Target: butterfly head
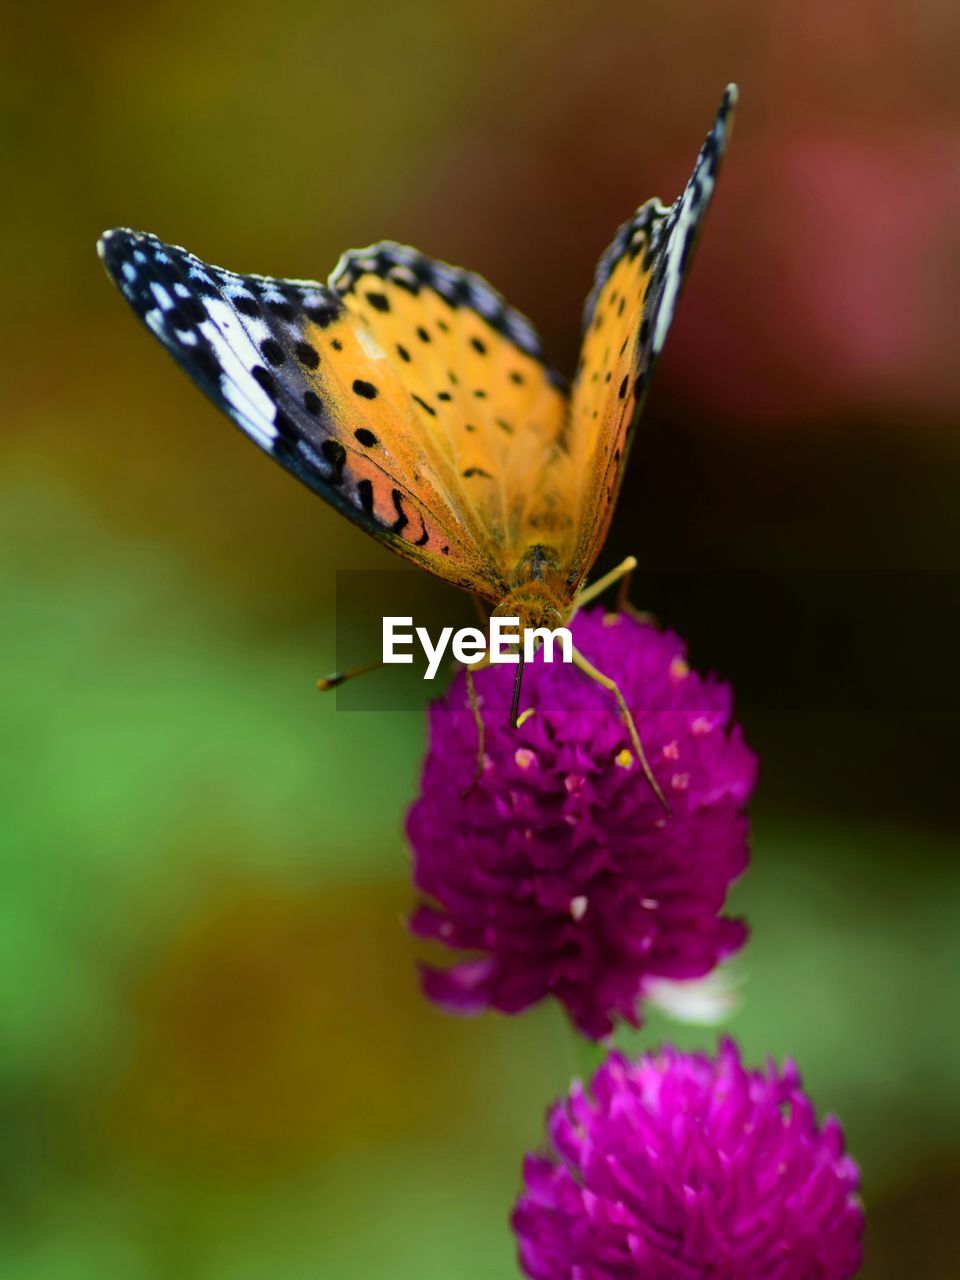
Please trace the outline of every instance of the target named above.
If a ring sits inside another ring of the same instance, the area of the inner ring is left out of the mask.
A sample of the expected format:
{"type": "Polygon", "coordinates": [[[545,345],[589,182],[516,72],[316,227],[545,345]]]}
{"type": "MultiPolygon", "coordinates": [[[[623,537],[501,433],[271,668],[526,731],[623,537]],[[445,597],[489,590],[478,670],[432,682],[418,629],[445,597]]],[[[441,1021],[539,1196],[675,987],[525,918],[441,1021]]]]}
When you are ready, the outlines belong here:
{"type": "Polygon", "coordinates": [[[530,629],[546,627],[552,630],[563,625],[569,612],[569,608],[564,608],[562,598],[543,584],[527,583],[511,591],[493,610],[495,616],[519,619],[520,632],[530,629]]]}
{"type": "Polygon", "coordinates": [[[510,578],[511,589],[493,611],[495,616],[518,618],[521,633],[528,629],[547,627],[552,630],[564,624],[570,612],[570,593],[557,556],[552,548],[537,544],[528,549],[516,566],[510,578]]]}

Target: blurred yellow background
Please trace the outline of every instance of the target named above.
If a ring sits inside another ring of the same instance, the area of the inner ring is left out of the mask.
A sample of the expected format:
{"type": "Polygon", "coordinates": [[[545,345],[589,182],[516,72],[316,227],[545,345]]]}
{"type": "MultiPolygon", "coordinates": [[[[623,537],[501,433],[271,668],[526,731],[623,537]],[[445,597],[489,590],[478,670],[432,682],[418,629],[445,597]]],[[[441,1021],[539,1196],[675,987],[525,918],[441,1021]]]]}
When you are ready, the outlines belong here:
{"type": "MultiPolygon", "coordinates": [[[[840,1113],[866,1179],[869,1280],[960,1277],[952,1226],[960,1207],[960,883],[955,822],[960,246],[960,11],[947,0],[568,4],[276,0],[270,4],[6,5],[0,54],[4,407],[0,448],[0,650],[3,662],[0,901],[0,1274],[13,1280],[172,1276],[208,1280],[483,1280],[517,1275],[506,1218],[545,1106],[583,1063],[556,1009],[457,1023],[420,1000],[403,919],[412,902],[400,823],[415,788],[424,730],[417,713],[338,713],[312,686],[333,665],[335,569],[392,567],[386,554],[256,452],[195,390],[136,323],[97,263],[95,237],[115,223],[150,230],[234,270],[324,278],[343,249],[389,236],[482,272],[539,325],[554,361],[571,370],[594,261],[618,225],[643,198],[678,195],[727,81],[742,86],[736,135],[687,294],[659,371],[602,568],[634,550],[646,568],[634,596],[690,638],[693,662],[735,679],[748,738],[763,755],[752,868],[735,896],[754,933],[740,964],[745,1005],[730,1024],[749,1057],[795,1055],[821,1108],[840,1113]]],[[[714,1033],[653,1020],[631,1043],[712,1044],[714,1033]]]]}

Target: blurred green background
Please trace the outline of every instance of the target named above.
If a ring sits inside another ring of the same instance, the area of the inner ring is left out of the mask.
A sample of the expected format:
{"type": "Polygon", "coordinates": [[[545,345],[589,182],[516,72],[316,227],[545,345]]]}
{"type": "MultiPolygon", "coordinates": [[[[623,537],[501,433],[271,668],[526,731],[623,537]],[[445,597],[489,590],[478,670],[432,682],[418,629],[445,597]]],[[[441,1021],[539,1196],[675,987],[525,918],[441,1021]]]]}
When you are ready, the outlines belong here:
{"type": "MultiPolygon", "coordinates": [[[[953,1227],[960,1208],[960,867],[957,862],[958,300],[960,296],[960,10],[947,0],[577,4],[274,0],[3,7],[0,52],[3,400],[0,524],[3,767],[0,905],[0,1273],[15,1280],[171,1276],[209,1280],[485,1280],[516,1275],[507,1215],[545,1106],[582,1062],[556,1009],[512,1020],[451,1021],[420,1001],[402,918],[412,903],[401,826],[424,748],[420,715],[340,712],[312,686],[332,666],[334,569],[389,569],[389,557],[264,458],[207,404],[136,323],[100,269],[93,242],[107,225],[144,227],[234,269],[323,278],[342,249],[388,235],[481,271],[539,323],[554,361],[571,369],[593,263],[618,223],[646,196],[678,194],[726,82],[739,80],[743,100],[729,161],[648,412],[601,569],[634,550],[646,566],[634,596],[690,638],[693,661],[736,680],[748,737],[763,755],[752,868],[734,897],[755,931],[742,960],[744,1006],[730,1024],[750,1057],[795,1055],[821,1109],[839,1112],[865,1173],[869,1280],[960,1277],[953,1227]]],[[[712,1044],[714,1033],[652,1020],[635,1043],[712,1044]]]]}

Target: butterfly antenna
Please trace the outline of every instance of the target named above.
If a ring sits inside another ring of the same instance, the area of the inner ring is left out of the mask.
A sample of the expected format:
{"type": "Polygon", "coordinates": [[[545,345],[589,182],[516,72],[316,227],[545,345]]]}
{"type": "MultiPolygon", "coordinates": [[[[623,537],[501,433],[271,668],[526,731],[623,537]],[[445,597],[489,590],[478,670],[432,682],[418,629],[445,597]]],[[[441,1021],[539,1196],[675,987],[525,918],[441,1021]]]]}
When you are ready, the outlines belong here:
{"type": "Polygon", "coordinates": [[[319,690],[327,692],[334,689],[354,678],[384,667],[382,660],[368,665],[318,679],[316,685],[319,690]]]}
{"type": "Polygon", "coordinates": [[[515,680],[512,705],[510,717],[510,727],[515,730],[518,726],[519,705],[523,672],[524,668],[524,657],[522,651],[519,656],[518,667],[515,680]]]}

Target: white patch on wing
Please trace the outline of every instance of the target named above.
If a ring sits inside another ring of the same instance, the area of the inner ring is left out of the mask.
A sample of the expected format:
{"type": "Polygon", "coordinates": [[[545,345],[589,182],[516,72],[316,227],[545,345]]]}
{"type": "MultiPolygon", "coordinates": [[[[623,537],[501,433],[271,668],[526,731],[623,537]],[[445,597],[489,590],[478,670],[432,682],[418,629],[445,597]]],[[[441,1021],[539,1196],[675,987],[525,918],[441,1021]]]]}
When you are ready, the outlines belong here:
{"type": "Polygon", "coordinates": [[[272,335],[269,327],[265,321],[257,317],[252,317],[245,320],[245,328],[255,343],[261,343],[265,341],[272,335]]]}
{"type": "Polygon", "coordinates": [[[386,360],[386,354],[366,325],[358,324],[354,330],[359,344],[365,355],[372,360],[386,360]]]}
{"type": "Polygon", "coordinates": [[[321,474],[328,473],[330,469],[330,464],[326,462],[307,440],[301,438],[296,441],[296,446],[301,455],[321,474]]]}
{"type": "Polygon", "coordinates": [[[150,286],[155,298],[163,310],[169,310],[173,308],[174,304],[173,298],[163,284],[156,282],[151,282],[150,286]]]}
{"type": "Polygon", "coordinates": [[[699,180],[696,173],[681,198],[678,212],[666,250],[664,284],[655,324],[652,345],[654,354],[658,354],[662,348],[674,316],[677,299],[683,276],[681,267],[688,235],[696,225],[698,213],[709,199],[714,183],[705,172],[699,182],[699,199],[695,198],[695,185],[699,180]]]}
{"type": "Polygon", "coordinates": [[[474,285],[473,294],[473,302],[478,312],[487,319],[492,319],[498,315],[502,305],[496,297],[485,288],[480,288],[474,285]]]}
{"type": "Polygon", "coordinates": [[[412,287],[417,287],[419,282],[413,271],[408,267],[402,265],[398,265],[390,268],[387,274],[389,278],[412,287]]]}
{"type": "Polygon", "coordinates": [[[270,451],[277,436],[277,430],[273,423],[250,415],[250,408],[241,391],[225,373],[221,378],[221,390],[225,398],[235,410],[235,418],[244,431],[262,447],[270,451]]]}
{"type": "Polygon", "coordinates": [[[277,434],[274,426],[275,404],[252,375],[251,368],[260,365],[259,354],[235,321],[229,305],[216,298],[205,302],[212,319],[199,325],[200,331],[212,347],[222,370],[222,390],[227,399],[238,411],[255,417],[272,439],[277,434]]]}
{"type": "MultiPolygon", "coordinates": [[[[239,321],[232,307],[220,298],[204,299],[204,304],[215,327],[223,347],[229,354],[229,360],[222,360],[225,370],[236,376],[240,386],[245,388],[247,383],[252,384],[257,393],[253,398],[253,403],[265,405],[268,418],[272,421],[274,406],[272,401],[253,378],[251,372],[253,368],[265,364],[262,355],[251,339],[247,327],[239,321]]],[[[222,350],[218,347],[217,351],[218,357],[222,350]]]]}

